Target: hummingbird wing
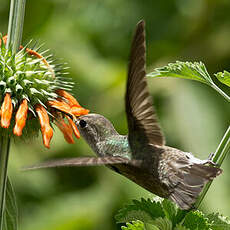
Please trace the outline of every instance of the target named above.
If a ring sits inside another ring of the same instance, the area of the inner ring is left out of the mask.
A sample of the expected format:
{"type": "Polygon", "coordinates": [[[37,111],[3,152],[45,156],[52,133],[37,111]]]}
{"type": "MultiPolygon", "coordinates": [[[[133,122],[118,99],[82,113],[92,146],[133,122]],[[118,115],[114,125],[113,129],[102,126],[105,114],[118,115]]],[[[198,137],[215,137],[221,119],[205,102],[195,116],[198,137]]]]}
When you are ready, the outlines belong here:
{"type": "Polygon", "coordinates": [[[145,32],[145,25],[144,21],[140,21],[137,25],[136,30],[132,44],[131,48],[130,61],[128,69],[128,77],[126,89],[126,94],[125,98],[127,119],[128,120],[129,138],[130,144],[141,143],[160,145],[164,145],[164,138],[162,134],[159,126],[157,122],[155,111],[153,107],[151,98],[148,91],[146,77],[145,78],[146,73],[145,69],[146,57],[145,32]]]}
{"type": "Polygon", "coordinates": [[[92,166],[106,165],[128,163],[129,161],[128,159],[120,157],[115,157],[109,156],[107,157],[82,157],[72,158],[60,159],[42,162],[42,163],[36,165],[30,166],[23,168],[23,172],[25,170],[32,170],[44,168],[64,167],[92,166]]]}

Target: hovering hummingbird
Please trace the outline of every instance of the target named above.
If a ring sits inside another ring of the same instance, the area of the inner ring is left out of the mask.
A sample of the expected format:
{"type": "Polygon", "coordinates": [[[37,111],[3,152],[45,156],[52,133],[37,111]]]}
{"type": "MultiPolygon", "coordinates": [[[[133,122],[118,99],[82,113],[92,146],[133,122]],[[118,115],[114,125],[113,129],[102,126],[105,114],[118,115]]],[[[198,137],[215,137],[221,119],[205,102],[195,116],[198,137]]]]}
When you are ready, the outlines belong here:
{"type": "Polygon", "coordinates": [[[30,167],[30,169],[70,166],[106,165],[116,172],[123,175],[149,191],[161,197],[168,198],[176,203],[182,209],[188,209],[192,208],[199,194],[207,182],[213,179],[223,171],[221,169],[214,167],[216,165],[210,160],[201,160],[195,157],[190,153],[166,146],[163,135],[157,122],[157,119],[148,90],[147,86],[145,66],[146,60],[145,29],[145,25],[144,21],[140,21],[137,25],[131,48],[131,52],[128,70],[128,75],[125,99],[126,112],[129,132],[128,135],[121,135],[116,131],[111,122],[101,115],[97,114],[90,114],[78,117],[75,121],[80,133],[96,154],[99,157],[81,157],[57,160],[46,162],[30,167]]]}

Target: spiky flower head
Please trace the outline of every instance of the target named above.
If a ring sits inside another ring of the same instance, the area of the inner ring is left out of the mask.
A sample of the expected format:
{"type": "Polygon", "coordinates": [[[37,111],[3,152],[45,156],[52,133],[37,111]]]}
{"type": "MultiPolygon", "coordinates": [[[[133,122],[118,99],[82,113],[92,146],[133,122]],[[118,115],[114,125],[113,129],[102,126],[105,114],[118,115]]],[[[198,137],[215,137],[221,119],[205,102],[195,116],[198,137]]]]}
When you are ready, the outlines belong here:
{"type": "Polygon", "coordinates": [[[0,131],[2,134],[11,136],[13,134],[17,136],[32,136],[38,133],[38,130],[41,129],[44,145],[49,149],[50,141],[53,135],[53,130],[51,126],[53,122],[56,124],[63,133],[65,138],[68,143],[74,143],[72,135],[73,132],[78,139],[80,136],[73,120],[78,116],[86,114],[90,111],[86,109],[82,108],[75,98],[71,94],[67,92],[71,90],[73,83],[62,75],[62,66],[60,66],[53,64],[52,60],[48,61],[49,57],[43,57],[43,53],[38,53],[38,50],[34,50],[20,46],[20,50],[15,54],[13,54],[11,48],[7,49],[5,45],[6,43],[7,35],[0,40],[0,101],[1,109],[0,113],[1,117],[1,126],[0,131]],[[68,122],[66,124],[65,118],[68,122]]]}

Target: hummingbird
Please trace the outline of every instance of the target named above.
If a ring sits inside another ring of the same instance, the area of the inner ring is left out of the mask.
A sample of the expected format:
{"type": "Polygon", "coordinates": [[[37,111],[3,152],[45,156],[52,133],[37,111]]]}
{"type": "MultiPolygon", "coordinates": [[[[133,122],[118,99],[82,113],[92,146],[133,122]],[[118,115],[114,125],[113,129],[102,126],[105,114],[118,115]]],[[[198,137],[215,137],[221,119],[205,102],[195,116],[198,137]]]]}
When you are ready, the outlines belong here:
{"type": "Polygon", "coordinates": [[[41,164],[29,167],[28,169],[32,169],[71,166],[82,166],[105,165],[114,171],[124,176],[149,191],[161,197],[170,199],[178,205],[183,210],[191,209],[204,186],[208,182],[212,180],[222,172],[210,159],[205,160],[201,160],[195,157],[190,153],[171,147],[165,145],[165,140],[157,120],[156,112],[153,106],[152,99],[149,93],[146,78],[146,72],[145,68],[146,62],[145,23],[143,20],[137,24],[132,43],[128,69],[125,99],[125,105],[128,127],[128,135],[120,135],[115,129],[111,122],[103,116],[99,114],[89,114],[78,117],[75,121],[80,133],[91,148],[96,153],[97,157],[82,157],[54,160],[41,163],[41,164]]]}

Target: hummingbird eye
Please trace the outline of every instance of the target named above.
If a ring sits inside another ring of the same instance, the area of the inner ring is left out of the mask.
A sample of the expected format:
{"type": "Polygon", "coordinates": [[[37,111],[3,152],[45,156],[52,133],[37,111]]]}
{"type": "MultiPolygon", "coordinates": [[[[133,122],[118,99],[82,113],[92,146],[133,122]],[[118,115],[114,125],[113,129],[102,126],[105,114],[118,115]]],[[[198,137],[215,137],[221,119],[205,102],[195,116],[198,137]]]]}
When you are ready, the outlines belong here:
{"type": "Polygon", "coordinates": [[[81,128],[82,128],[86,127],[87,123],[85,120],[80,120],[79,124],[81,128]]]}

